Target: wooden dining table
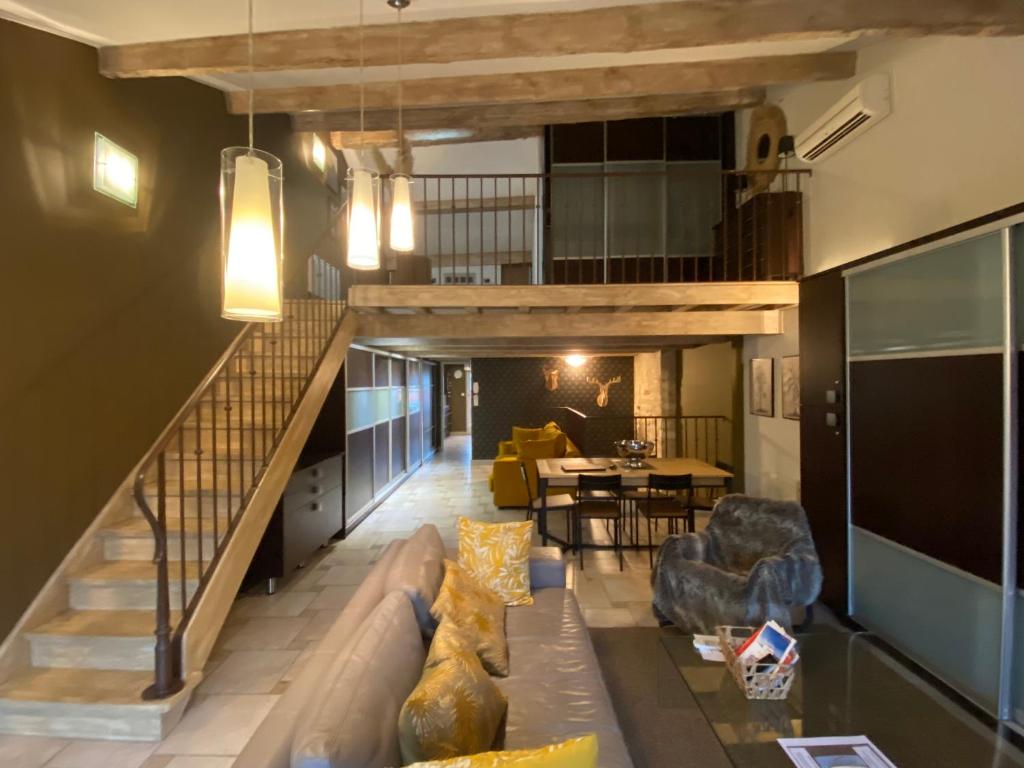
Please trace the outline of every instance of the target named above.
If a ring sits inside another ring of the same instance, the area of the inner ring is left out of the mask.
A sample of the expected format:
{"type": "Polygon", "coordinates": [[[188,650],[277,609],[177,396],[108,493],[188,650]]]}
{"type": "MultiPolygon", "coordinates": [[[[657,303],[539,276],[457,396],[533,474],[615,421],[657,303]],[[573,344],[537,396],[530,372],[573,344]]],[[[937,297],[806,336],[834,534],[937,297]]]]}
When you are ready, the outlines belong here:
{"type": "Polygon", "coordinates": [[[625,459],[597,458],[570,459],[565,458],[537,459],[538,481],[538,495],[542,502],[538,514],[538,528],[544,547],[552,540],[567,549],[572,543],[549,533],[547,515],[547,492],[549,487],[576,487],[580,474],[621,475],[623,488],[637,488],[646,487],[649,474],[672,475],[691,475],[695,487],[728,486],[734,474],[703,461],[691,458],[648,458],[645,463],[650,467],[643,469],[625,468],[625,459]]]}

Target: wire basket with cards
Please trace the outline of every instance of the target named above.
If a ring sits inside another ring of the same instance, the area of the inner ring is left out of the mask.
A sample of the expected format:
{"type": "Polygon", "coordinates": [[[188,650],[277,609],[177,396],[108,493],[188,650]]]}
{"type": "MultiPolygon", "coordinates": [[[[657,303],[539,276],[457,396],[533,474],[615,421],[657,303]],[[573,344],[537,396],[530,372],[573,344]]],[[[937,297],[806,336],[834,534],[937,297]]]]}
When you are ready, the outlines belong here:
{"type": "Polygon", "coordinates": [[[768,621],[759,628],[749,627],[723,626],[716,627],[721,650],[726,664],[737,683],[749,700],[781,700],[786,698],[792,685],[796,665],[799,660],[796,639],[789,635],[783,627],[774,621],[768,621]]]}

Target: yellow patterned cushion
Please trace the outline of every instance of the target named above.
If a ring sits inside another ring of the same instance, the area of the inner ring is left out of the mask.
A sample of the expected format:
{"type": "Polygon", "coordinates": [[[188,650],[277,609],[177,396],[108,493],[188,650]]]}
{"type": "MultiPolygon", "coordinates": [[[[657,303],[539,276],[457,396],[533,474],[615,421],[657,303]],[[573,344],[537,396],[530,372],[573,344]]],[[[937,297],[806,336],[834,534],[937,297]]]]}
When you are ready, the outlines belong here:
{"type": "Polygon", "coordinates": [[[508,676],[508,652],[505,634],[505,605],[499,596],[479,583],[455,562],[445,559],[445,576],[438,596],[431,609],[432,616],[440,622],[451,621],[467,634],[485,669],[491,673],[500,676],[508,676]]]}
{"type": "Polygon", "coordinates": [[[564,742],[535,749],[498,752],[488,752],[445,760],[416,763],[406,768],[597,768],[598,744],[596,735],[590,734],[582,737],[570,739],[564,742]]]}
{"type": "Polygon", "coordinates": [[[462,652],[475,653],[475,643],[472,631],[461,627],[448,617],[437,628],[431,642],[424,667],[430,667],[462,652]]]}
{"type": "Polygon", "coordinates": [[[533,528],[533,521],[491,524],[471,520],[465,517],[459,517],[457,525],[459,539],[458,550],[459,564],[484,586],[498,594],[507,606],[530,605],[533,601],[530,590],[529,561],[533,528]]]}
{"type": "Polygon", "coordinates": [[[446,658],[426,667],[422,677],[403,705],[398,720],[399,741],[403,762],[407,764],[419,760],[435,760],[479,753],[493,746],[508,703],[472,650],[457,650],[446,658]]]}

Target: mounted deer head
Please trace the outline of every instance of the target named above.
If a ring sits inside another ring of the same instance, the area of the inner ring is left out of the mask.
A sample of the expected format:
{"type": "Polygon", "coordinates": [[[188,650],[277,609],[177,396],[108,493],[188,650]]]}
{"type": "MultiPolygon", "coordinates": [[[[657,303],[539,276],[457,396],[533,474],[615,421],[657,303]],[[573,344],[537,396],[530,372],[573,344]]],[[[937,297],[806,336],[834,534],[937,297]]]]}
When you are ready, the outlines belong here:
{"type": "Polygon", "coordinates": [[[560,369],[556,367],[546,368],[543,369],[543,375],[546,389],[552,392],[557,391],[559,387],[559,379],[560,369]]]}
{"type": "Polygon", "coordinates": [[[621,383],[621,376],[617,376],[603,383],[596,379],[588,377],[586,383],[598,385],[598,391],[596,403],[599,407],[603,408],[607,406],[609,397],[609,387],[614,384],[621,383]]]}

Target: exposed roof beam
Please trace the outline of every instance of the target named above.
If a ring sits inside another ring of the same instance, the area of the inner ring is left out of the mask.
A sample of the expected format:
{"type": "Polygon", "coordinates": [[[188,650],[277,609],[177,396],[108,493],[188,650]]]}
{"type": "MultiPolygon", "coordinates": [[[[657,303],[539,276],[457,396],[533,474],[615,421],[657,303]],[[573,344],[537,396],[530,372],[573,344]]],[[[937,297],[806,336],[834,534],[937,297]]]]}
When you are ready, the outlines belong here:
{"type": "MultiPolygon", "coordinates": [[[[406,129],[455,129],[462,128],[478,130],[515,126],[530,126],[688,114],[721,112],[760,104],[764,99],[764,89],[744,89],[704,94],[689,94],[608,99],[588,99],[530,104],[501,104],[413,109],[403,111],[403,124],[406,129]]],[[[359,131],[359,113],[355,112],[315,112],[299,113],[292,116],[294,129],[302,131],[359,131]]],[[[366,130],[380,130],[394,127],[396,119],[395,110],[377,110],[365,114],[366,130]]]]}
{"type": "MultiPolygon", "coordinates": [[[[589,98],[595,95],[608,98],[706,92],[822,80],[847,79],[855,74],[856,56],[855,52],[834,52],[739,59],[531,72],[521,72],[407,80],[403,83],[402,102],[404,108],[562,101],[589,98]]],[[[358,110],[360,103],[360,88],[358,83],[256,90],[254,97],[254,110],[259,113],[358,110]]],[[[391,81],[365,84],[365,107],[371,109],[394,109],[397,103],[397,82],[391,81]]],[[[227,94],[229,112],[236,114],[246,114],[249,102],[247,91],[234,91],[227,94]]]]}
{"type": "Polygon", "coordinates": [[[799,300],[799,287],[796,281],[758,281],[754,282],[629,284],[564,286],[560,285],[440,286],[355,285],[349,288],[348,305],[357,310],[370,307],[389,308],[405,307],[458,308],[477,306],[497,308],[546,307],[589,308],[619,306],[645,307],[687,305],[726,306],[753,302],[770,305],[796,305],[799,300]]]}
{"type": "MultiPolygon", "coordinates": [[[[627,52],[846,35],[868,32],[905,36],[1023,34],[1024,22],[1018,0],[772,0],[685,0],[574,11],[452,18],[402,23],[403,61],[410,64],[578,54],[596,52],[627,52]]],[[[247,70],[246,36],[242,34],[100,48],[100,71],[109,77],[186,76],[247,70]]],[[[255,68],[261,71],[359,66],[359,32],[355,26],[270,32],[255,35],[255,68]]],[[[384,24],[364,27],[365,66],[393,65],[397,62],[396,25],[384,24]]]]}
{"type": "MultiPolygon", "coordinates": [[[[532,138],[542,136],[542,128],[534,126],[514,127],[504,128],[490,128],[482,130],[461,129],[453,130],[420,130],[404,131],[406,142],[411,146],[429,146],[470,142],[493,141],[532,138]]],[[[398,147],[397,131],[393,130],[360,131],[335,131],[331,137],[333,146],[337,150],[371,147],[398,147]]]]}
{"type": "Polygon", "coordinates": [[[635,312],[627,314],[538,314],[518,315],[512,320],[506,315],[475,315],[470,323],[465,316],[433,315],[416,316],[383,314],[359,315],[358,336],[372,339],[404,339],[449,338],[472,339],[526,338],[552,336],[593,337],[672,337],[692,335],[722,335],[777,334],[783,332],[779,310],[744,312],[716,311],[698,311],[686,313],[635,312]]]}

